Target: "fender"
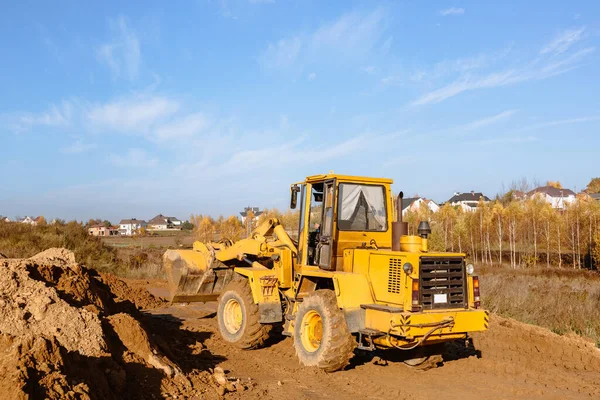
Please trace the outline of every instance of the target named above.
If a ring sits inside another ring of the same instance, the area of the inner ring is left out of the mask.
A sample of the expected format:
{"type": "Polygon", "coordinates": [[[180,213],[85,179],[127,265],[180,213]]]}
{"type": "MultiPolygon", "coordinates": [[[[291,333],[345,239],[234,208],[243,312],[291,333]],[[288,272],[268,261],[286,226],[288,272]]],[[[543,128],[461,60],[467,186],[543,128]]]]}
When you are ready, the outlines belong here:
{"type": "Polygon", "coordinates": [[[234,271],[238,274],[247,278],[251,288],[254,302],[259,306],[259,321],[262,323],[272,323],[281,322],[283,318],[282,308],[279,291],[279,282],[274,270],[254,267],[248,268],[235,267],[234,271]]]}

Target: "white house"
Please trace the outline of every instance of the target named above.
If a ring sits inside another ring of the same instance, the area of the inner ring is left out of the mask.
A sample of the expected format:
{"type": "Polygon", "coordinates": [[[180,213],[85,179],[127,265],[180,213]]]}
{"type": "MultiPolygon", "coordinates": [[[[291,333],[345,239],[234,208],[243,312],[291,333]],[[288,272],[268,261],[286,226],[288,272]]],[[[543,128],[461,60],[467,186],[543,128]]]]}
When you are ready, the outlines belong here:
{"type": "Polygon", "coordinates": [[[119,226],[119,231],[121,235],[125,235],[130,236],[139,233],[139,229],[146,228],[147,224],[144,220],[138,220],[134,218],[129,219],[124,219],[120,221],[119,226]]]}
{"type": "Polygon", "coordinates": [[[1,216],[0,214],[0,221],[7,222],[11,222],[11,219],[9,217],[1,216]]]}
{"type": "Polygon", "coordinates": [[[253,221],[257,221],[259,216],[264,212],[260,211],[258,207],[246,207],[245,206],[244,211],[240,212],[240,214],[242,218],[242,224],[245,224],[248,214],[251,213],[253,214],[253,221]]]}
{"type": "Polygon", "coordinates": [[[25,217],[20,219],[19,218],[18,222],[31,225],[37,225],[36,219],[32,218],[28,216],[25,217]]]}
{"type": "Polygon", "coordinates": [[[456,192],[448,201],[452,206],[458,206],[465,211],[474,211],[476,210],[480,200],[483,200],[484,204],[491,200],[486,196],[482,194],[484,193],[471,191],[467,193],[460,193],[456,192]]]}
{"type": "Polygon", "coordinates": [[[176,229],[180,229],[183,222],[174,217],[169,217],[159,214],[153,218],[147,223],[148,229],[153,230],[161,230],[176,229]]]}
{"type": "Polygon", "coordinates": [[[438,212],[440,208],[434,201],[421,197],[417,197],[413,198],[402,198],[402,215],[404,216],[409,210],[412,212],[416,212],[423,206],[428,207],[430,211],[434,212],[438,212]]]}
{"type": "Polygon", "coordinates": [[[576,194],[572,190],[568,189],[561,189],[551,186],[543,186],[535,189],[527,193],[527,196],[531,198],[536,197],[542,198],[542,199],[551,204],[552,208],[559,209],[564,209],[566,204],[570,204],[576,201],[576,194]]]}

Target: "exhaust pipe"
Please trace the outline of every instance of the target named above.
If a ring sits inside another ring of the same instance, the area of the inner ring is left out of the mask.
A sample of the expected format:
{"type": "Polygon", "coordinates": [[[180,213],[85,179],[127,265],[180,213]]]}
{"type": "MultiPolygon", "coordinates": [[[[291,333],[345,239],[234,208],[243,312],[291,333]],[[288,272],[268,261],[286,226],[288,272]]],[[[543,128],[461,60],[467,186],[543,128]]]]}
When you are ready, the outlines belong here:
{"type": "Polygon", "coordinates": [[[401,251],[400,238],[404,235],[408,235],[408,223],[402,221],[402,205],[403,193],[402,191],[398,194],[396,207],[397,215],[397,221],[392,223],[392,251],[401,251]]]}

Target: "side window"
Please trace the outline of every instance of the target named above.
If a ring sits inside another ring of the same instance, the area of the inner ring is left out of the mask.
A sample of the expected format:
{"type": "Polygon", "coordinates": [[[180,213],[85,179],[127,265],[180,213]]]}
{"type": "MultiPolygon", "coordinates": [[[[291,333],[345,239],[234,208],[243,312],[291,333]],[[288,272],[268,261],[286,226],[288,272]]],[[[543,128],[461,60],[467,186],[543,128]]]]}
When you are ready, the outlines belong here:
{"type": "Polygon", "coordinates": [[[302,263],[302,258],[305,245],[302,241],[302,237],[305,227],[305,213],[307,201],[306,200],[306,185],[302,185],[300,193],[300,209],[298,235],[298,263],[302,263]]]}
{"type": "Polygon", "coordinates": [[[324,204],[323,223],[322,235],[327,237],[332,235],[333,223],[333,206],[334,202],[333,193],[333,183],[328,183],[325,188],[324,194],[325,198],[324,204]]]}

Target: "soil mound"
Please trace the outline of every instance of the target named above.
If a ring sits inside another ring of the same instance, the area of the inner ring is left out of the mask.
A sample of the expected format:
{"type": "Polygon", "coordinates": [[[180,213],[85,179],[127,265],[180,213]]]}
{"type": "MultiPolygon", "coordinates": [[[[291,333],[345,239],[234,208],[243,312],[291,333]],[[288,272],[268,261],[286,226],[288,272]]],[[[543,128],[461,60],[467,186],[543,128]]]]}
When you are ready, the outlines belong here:
{"type": "Polygon", "coordinates": [[[111,293],[123,301],[129,301],[135,304],[139,309],[152,309],[157,308],[166,304],[166,301],[163,300],[152,295],[149,291],[144,288],[138,287],[131,287],[115,276],[109,273],[101,273],[101,279],[108,287],[111,293]]]}
{"type": "Polygon", "coordinates": [[[144,326],[144,315],[138,308],[154,308],[164,303],[141,288],[132,289],[113,275],[101,275],[76,263],[73,253],[64,249],[50,249],[28,259],[0,259],[0,389],[4,397],[17,399],[30,397],[55,399],[70,398],[92,398],[106,399],[121,398],[124,392],[134,398],[159,398],[165,387],[183,394],[199,392],[199,385],[206,386],[208,372],[188,367],[183,373],[164,339],[157,345],[154,334],[144,326]]]}

